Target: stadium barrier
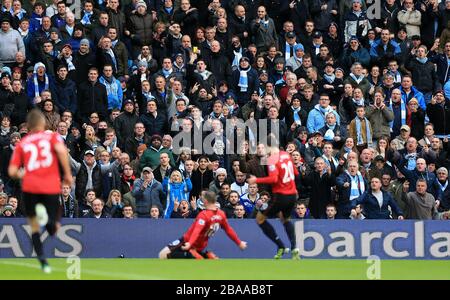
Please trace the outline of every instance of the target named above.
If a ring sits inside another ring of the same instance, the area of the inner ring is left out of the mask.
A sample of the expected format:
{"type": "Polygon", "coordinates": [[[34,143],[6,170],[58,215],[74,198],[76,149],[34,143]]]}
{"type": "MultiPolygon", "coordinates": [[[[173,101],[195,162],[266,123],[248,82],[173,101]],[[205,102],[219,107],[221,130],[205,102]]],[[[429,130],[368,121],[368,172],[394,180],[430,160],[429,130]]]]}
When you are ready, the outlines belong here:
{"type": "MultiPolygon", "coordinates": [[[[383,259],[450,259],[450,223],[446,221],[415,221],[411,220],[399,221],[367,220],[363,221],[341,220],[307,220],[295,222],[298,244],[303,258],[334,259],[339,258],[362,259],[374,254],[383,259]]],[[[56,238],[48,238],[47,232],[43,236],[45,242],[45,253],[50,257],[66,257],[74,255],[84,258],[111,258],[123,256],[127,258],[155,258],[163,247],[172,241],[179,238],[192,223],[193,219],[187,220],[180,219],[166,220],[138,219],[133,220],[117,219],[64,219],[56,238]]],[[[248,250],[240,251],[221,229],[210,241],[209,248],[222,258],[272,258],[275,252],[275,246],[264,236],[254,220],[229,220],[241,239],[248,242],[248,250]]],[[[25,219],[0,219],[0,258],[23,257],[33,256],[29,234],[25,219]]],[[[283,227],[278,220],[270,220],[282,238],[288,246],[288,240],[283,227]]]]}

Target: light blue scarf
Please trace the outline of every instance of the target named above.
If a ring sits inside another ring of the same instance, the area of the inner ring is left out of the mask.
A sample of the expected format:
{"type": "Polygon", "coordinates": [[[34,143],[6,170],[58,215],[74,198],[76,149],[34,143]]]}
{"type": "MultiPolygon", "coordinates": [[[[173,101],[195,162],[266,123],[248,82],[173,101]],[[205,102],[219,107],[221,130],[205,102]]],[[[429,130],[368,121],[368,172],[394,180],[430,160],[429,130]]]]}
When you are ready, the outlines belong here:
{"type": "Polygon", "coordinates": [[[324,74],[324,79],[328,81],[327,82],[331,84],[332,83],[333,83],[336,77],[335,78],[335,74],[327,75],[329,74],[324,74]]]}
{"type": "Polygon", "coordinates": [[[88,12],[84,11],[84,14],[82,20],[80,22],[84,25],[90,25],[91,23],[90,17],[93,15],[93,12],[88,12]]]}
{"type": "Polygon", "coordinates": [[[241,59],[243,55],[242,54],[242,46],[241,48],[240,46],[239,51],[235,51],[233,48],[233,52],[234,56],[232,63],[232,68],[234,68],[234,69],[238,68],[240,59],[241,59]]]}
{"type": "MultiPolygon", "coordinates": [[[[290,53],[291,45],[289,45],[286,41],[285,54],[285,60],[287,60],[291,57],[290,53]]],[[[293,46],[292,44],[293,53],[295,53],[294,49],[295,43],[293,46]]]]}
{"type": "Polygon", "coordinates": [[[357,176],[352,176],[346,169],[346,174],[350,177],[351,181],[350,198],[348,199],[352,200],[359,197],[360,196],[365,192],[365,187],[364,180],[360,172],[358,171],[356,175],[357,176]]]}
{"type": "MultiPolygon", "coordinates": [[[[406,111],[406,107],[405,103],[402,98],[401,101],[401,126],[406,124],[406,115],[407,115],[406,111]]],[[[393,103],[391,98],[390,101],[390,108],[393,112],[393,103]]],[[[393,124],[394,126],[394,121],[391,121],[390,124],[391,131],[392,133],[393,124]]]]}
{"type": "Polygon", "coordinates": [[[173,71],[172,69],[168,70],[165,70],[163,67],[162,72],[163,74],[165,78],[166,78],[171,75],[171,74],[173,71]]]}
{"type": "Polygon", "coordinates": [[[247,74],[250,70],[251,68],[250,66],[247,70],[243,70],[240,68],[237,69],[240,71],[240,74],[238,86],[240,87],[240,91],[243,92],[247,92],[248,84],[248,79],[247,74]]]}
{"type": "Polygon", "coordinates": [[[292,105],[291,108],[293,112],[294,122],[299,125],[301,126],[302,124],[299,114],[299,113],[301,109],[301,107],[296,108],[295,109],[292,105]]]}
{"type": "Polygon", "coordinates": [[[416,57],[416,60],[423,64],[425,64],[428,60],[428,58],[426,57],[422,58],[416,57]]]}
{"type": "MultiPolygon", "coordinates": [[[[38,77],[38,76],[35,72],[34,77],[34,81],[35,93],[35,97],[39,97],[40,95],[39,88],[38,77]]],[[[48,90],[49,88],[49,79],[46,73],[44,74],[45,78],[45,85],[43,90],[48,90]]]]}
{"type": "Polygon", "coordinates": [[[354,79],[354,80],[359,86],[360,82],[365,78],[363,77],[365,76],[361,75],[357,77],[356,76],[355,74],[351,73],[350,72],[350,77],[354,79]]]}
{"type": "MultiPolygon", "coordinates": [[[[365,143],[364,142],[361,131],[361,121],[359,117],[356,117],[355,119],[356,127],[357,141],[357,145],[361,145],[365,143]]],[[[369,147],[372,145],[372,140],[370,123],[367,118],[364,118],[366,129],[366,131],[367,143],[369,147]]]]}

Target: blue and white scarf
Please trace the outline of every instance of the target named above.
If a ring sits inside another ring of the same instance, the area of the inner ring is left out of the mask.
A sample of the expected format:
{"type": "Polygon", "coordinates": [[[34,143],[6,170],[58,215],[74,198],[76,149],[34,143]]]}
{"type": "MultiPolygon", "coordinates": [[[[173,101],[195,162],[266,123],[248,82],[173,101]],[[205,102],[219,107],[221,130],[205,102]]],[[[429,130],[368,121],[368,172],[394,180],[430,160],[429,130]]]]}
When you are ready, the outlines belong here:
{"type": "Polygon", "coordinates": [[[416,57],[416,60],[423,64],[425,64],[428,60],[428,58],[426,57],[422,58],[416,57]]]}
{"type": "Polygon", "coordinates": [[[331,167],[330,162],[330,160],[333,164],[335,168],[337,168],[339,164],[338,160],[333,156],[332,155],[330,159],[329,160],[329,158],[324,155],[322,155],[322,157],[327,165],[331,167]]]}
{"type": "Polygon", "coordinates": [[[167,80],[168,76],[170,76],[172,74],[173,70],[172,68],[168,70],[165,70],[163,67],[162,71],[163,75],[167,80]]]}
{"type": "Polygon", "coordinates": [[[449,181],[447,180],[445,183],[445,185],[442,185],[438,179],[437,182],[441,191],[444,192],[446,189],[448,185],[449,181]]]}
{"type": "Polygon", "coordinates": [[[243,70],[240,68],[238,68],[238,69],[240,73],[239,81],[238,86],[240,87],[240,91],[243,92],[247,92],[248,84],[248,79],[247,74],[250,70],[251,68],[250,66],[247,70],[243,70]]]}
{"type": "Polygon", "coordinates": [[[66,30],[69,34],[71,36],[73,35],[74,27],[71,27],[67,25],[65,25],[65,28],[66,30]]]}
{"type": "Polygon", "coordinates": [[[294,121],[296,124],[301,126],[302,124],[299,113],[300,113],[301,107],[296,108],[295,109],[292,105],[291,108],[293,112],[294,121]]]}
{"type": "Polygon", "coordinates": [[[81,22],[80,20],[81,24],[85,25],[89,25],[91,24],[91,20],[90,19],[93,14],[93,12],[88,12],[84,11],[84,14],[82,19],[81,22]]]}
{"type": "MultiPolygon", "coordinates": [[[[406,109],[406,105],[402,98],[401,101],[401,123],[400,127],[401,126],[406,124],[406,116],[407,114],[406,109]]],[[[391,98],[390,100],[390,106],[389,106],[392,111],[394,111],[393,108],[393,103],[391,98]]],[[[391,133],[393,128],[394,122],[394,120],[390,122],[391,133]]]]}
{"type": "Polygon", "coordinates": [[[334,130],[336,126],[336,124],[332,125],[326,124],[326,125],[328,128],[324,135],[324,139],[327,141],[333,141],[333,140],[335,136],[334,130]]]}
{"type": "MultiPolygon", "coordinates": [[[[356,117],[355,120],[356,129],[357,139],[357,145],[361,145],[365,143],[364,142],[362,135],[361,128],[362,130],[361,121],[359,117],[356,117]]],[[[372,139],[370,123],[367,118],[364,118],[366,130],[366,133],[367,143],[369,147],[372,145],[372,139]]]]}
{"type": "Polygon", "coordinates": [[[285,51],[285,60],[287,60],[291,57],[290,50],[292,46],[293,53],[295,53],[294,48],[295,44],[291,46],[291,45],[286,42],[285,51]]]}
{"type": "Polygon", "coordinates": [[[336,78],[334,73],[333,73],[330,75],[329,75],[325,73],[324,75],[324,79],[329,83],[332,84],[334,82],[335,78],[336,78]]]}
{"type": "Polygon", "coordinates": [[[242,54],[242,46],[241,48],[240,46],[239,51],[235,51],[233,48],[233,52],[234,56],[232,63],[232,68],[236,69],[237,68],[239,67],[239,62],[243,55],[242,54]]]}
{"type": "Polygon", "coordinates": [[[142,91],[142,94],[146,100],[147,103],[150,100],[157,99],[150,93],[152,92],[146,92],[142,91]]]}
{"type": "Polygon", "coordinates": [[[350,74],[349,76],[359,85],[360,83],[364,78],[364,77],[365,76],[361,75],[357,77],[355,74],[351,73],[350,74]]]}
{"type": "MultiPolygon", "coordinates": [[[[39,88],[38,77],[38,76],[35,72],[34,77],[34,83],[35,93],[35,97],[39,97],[40,95],[39,88]]],[[[45,86],[43,90],[48,90],[49,88],[49,79],[46,73],[44,74],[45,78],[45,86]]]]}
{"type": "Polygon", "coordinates": [[[107,49],[109,50],[105,50],[108,55],[109,53],[109,55],[111,58],[113,62],[114,66],[114,70],[117,71],[117,62],[115,56],[115,55],[112,49],[107,49]]]}
{"type": "Polygon", "coordinates": [[[349,199],[350,201],[362,195],[365,191],[365,187],[364,180],[360,172],[358,171],[356,175],[357,176],[352,176],[346,169],[345,173],[350,177],[351,182],[350,197],[349,199]]]}
{"type": "Polygon", "coordinates": [[[352,98],[352,101],[358,106],[365,106],[365,103],[363,98],[359,100],[358,100],[354,98],[352,98]]]}

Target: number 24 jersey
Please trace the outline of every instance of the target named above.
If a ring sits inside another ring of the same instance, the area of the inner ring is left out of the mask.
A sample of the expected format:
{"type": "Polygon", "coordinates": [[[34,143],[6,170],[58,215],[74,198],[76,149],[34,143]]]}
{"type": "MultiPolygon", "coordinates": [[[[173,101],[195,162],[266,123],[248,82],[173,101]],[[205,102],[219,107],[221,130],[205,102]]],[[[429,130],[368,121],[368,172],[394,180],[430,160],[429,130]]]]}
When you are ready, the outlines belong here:
{"type": "Polygon", "coordinates": [[[257,179],[256,183],[261,184],[272,184],[272,192],[274,193],[286,195],[294,195],[297,193],[295,181],[295,176],[299,175],[297,168],[295,168],[291,157],[287,152],[281,151],[279,153],[271,155],[268,159],[268,177],[258,178],[257,179]]]}

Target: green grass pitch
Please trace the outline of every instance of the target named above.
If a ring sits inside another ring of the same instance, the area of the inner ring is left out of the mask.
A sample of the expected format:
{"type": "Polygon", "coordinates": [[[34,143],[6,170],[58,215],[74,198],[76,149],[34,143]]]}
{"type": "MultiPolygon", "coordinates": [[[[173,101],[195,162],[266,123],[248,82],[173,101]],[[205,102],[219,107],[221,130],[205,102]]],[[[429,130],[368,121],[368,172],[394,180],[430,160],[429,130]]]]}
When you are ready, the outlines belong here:
{"type": "MultiPolygon", "coordinates": [[[[321,279],[351,279],[360,280],[367,279],[367,271],[370,266],[365,260],[325,260],[303,259],[299,261],[260,259],[245,259],[193,260],[124,259],[80,259],[81,279],[122,280],[137,280],[141,279],[168,280],[215,279],[220,280],[252,280],[321,279]]],[[[400,260],[381,260],[380,265],[381,279],[426,279],[430,280],[443,279],[450,279],[450,261],[400,260]]],[[[52,274],[43,274],[36,259],[0,259],[0,280],[16,279],[68,279],[67,272],[71,265],[64,259],[50,259],[49,262],[53,270],[52,274]]]]}

